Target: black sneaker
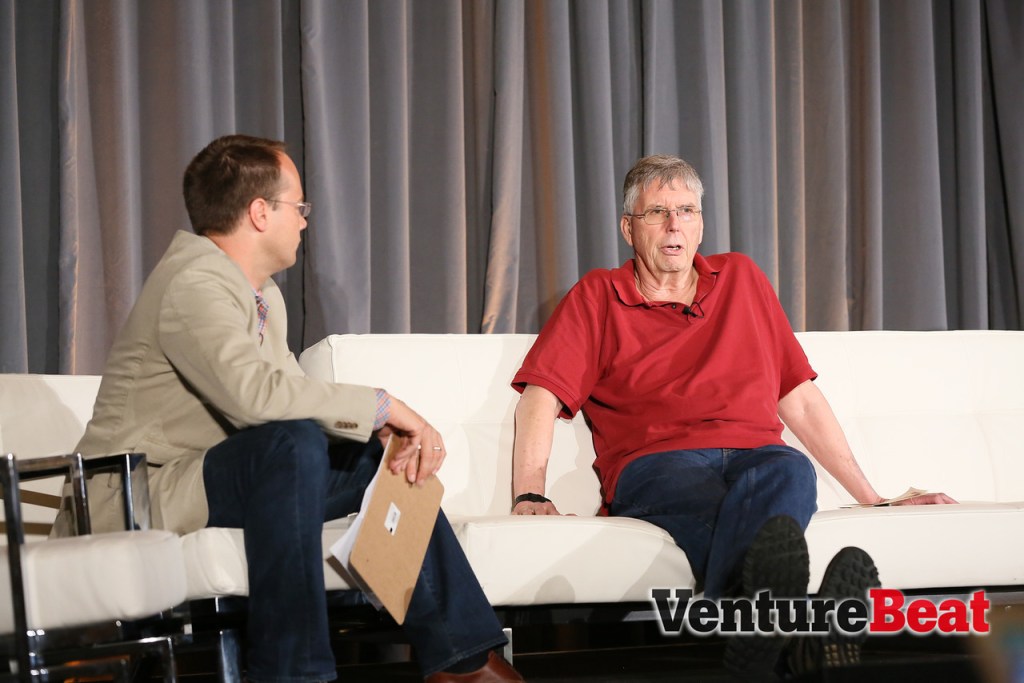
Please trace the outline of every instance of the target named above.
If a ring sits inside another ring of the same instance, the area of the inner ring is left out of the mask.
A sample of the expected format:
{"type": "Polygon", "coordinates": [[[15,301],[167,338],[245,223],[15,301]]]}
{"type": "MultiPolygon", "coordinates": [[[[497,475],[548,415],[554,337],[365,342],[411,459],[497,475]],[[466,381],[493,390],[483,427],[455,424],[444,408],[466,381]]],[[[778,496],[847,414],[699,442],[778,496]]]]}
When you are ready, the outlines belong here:
{"type": "MultiPolygon", "coordinates": [[[[853,665],[860,662],[862,646],[867,637],[867,629],[855,634],[846,634],[835,628],[824,635],[799,638],[789,653],[789,668],[796,674],[818,671],[823,669],[853,665]]],[[[866,601],[868,589],[880,586],[878,571],[870,555],[858,547],[845,547],[834,556],[825,571],[817,597],[834,598],[838,602],[845,599],[855,598],[866,601]]]]}
{"type": "MultiPolygon", "coordinates": [[[[783,597],[788,598],[806,597],[809,577],[809,559],[807,546],[803,531],[792,517],[778,516],[768,520],[758,532],[746,554],[742,571],[742,595],[753,599],[759,591],[768,590],[773,598],[783,597]]],[[[727,641],[724,656],[725,667],[743,681],[777,681],[776,670],[786,639],[780,635],[756,635],[735,635],[727,641]]]]}

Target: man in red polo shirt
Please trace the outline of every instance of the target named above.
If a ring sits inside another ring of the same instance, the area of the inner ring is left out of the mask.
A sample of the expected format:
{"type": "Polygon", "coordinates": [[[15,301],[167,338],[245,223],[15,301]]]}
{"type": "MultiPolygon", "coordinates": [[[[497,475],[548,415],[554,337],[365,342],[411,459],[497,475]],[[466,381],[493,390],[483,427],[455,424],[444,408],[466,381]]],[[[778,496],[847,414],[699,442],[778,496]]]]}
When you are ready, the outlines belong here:
{"type": "MultiPolygon", "coordinates": [[[[765,588],[779,598],[806,595],[809,570],[803,532],[816,508],[816,475],[808,458],[782,441],[782,420],[830,473],[862,504],[883,501],[864,476],[827,401],[812,381],[816,377],[767,278],[749,258],[735,252],[704,257],[697,252],[703,236],[702,181],[691,166],[679,158],[659,155],[640,159],[626,176],[620,230],[635,256],[617,269],[588,272],[563,299],[543,329],[512,383],[523,394],[517,407],[514,455],[514,514],[559,514],[554,504],[543,495],[554,420],[583,410],[591,425],[603,493],[602,513],[645,519],[667,530],[686,553],[706,597],[752,595],[765,588]]],[[[878,580],[873,563],[865,552],[851,547],[840,552],[827,569],[820,593],[830,596],[860,596],[878,580]]],[[[783,642],[767,638],[734,638],[727,644],[726,665],[746,677],[772,676],[783,642]]],[[[831,660],[850,661],[860,656],[857,642],[819,643],[813,659],[829,646],[831,660]]],[[[954,502],[943,494],[931,494],[913,503],[954,502]]]]}

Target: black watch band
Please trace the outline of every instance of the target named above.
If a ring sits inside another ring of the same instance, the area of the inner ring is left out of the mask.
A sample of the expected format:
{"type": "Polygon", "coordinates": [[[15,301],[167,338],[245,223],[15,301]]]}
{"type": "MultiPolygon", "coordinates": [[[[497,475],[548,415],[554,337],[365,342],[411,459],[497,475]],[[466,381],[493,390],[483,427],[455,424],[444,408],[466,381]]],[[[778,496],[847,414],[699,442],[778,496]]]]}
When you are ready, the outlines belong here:
{"type": "Polygon", "coordinates": [[[529,492],[527,493],[521,494],[514,499],[513,508],[522,502],[544,503],[551,502],[551,500],[540,494],[529,492]]]}

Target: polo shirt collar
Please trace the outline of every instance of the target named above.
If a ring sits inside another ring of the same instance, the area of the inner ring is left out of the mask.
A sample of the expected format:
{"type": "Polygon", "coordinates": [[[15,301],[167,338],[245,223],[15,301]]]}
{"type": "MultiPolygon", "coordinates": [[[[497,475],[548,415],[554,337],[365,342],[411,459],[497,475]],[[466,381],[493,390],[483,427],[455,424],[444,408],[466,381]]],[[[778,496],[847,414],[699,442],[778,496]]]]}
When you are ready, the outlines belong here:
{"type": "MultiPolygon", "coordinates": [[[[636,286],[635,273],[635,259],[629,259],[619,268],[613,269],[611,273],[612,284],[620,301],[627,306],[647,306],[658,305],[660,302],[647,302],[640,293],[636,286]]],[[[698,275],[698,280],[695,301],[701,301],[710,291],[714,285],[719,269],[713,268],[699,252],[694,255],[693,265],[698,275]]]]}

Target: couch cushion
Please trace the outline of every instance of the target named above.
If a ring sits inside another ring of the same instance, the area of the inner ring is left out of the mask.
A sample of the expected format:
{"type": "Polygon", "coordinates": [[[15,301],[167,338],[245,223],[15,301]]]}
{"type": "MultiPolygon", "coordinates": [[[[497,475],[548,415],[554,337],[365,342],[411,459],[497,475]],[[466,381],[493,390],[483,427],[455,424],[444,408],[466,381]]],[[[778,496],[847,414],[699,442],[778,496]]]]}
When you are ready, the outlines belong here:
{"type": "MultiPolygon", "coordinates": [[[[3,374],[0,378],[0,453],[14,453],[20,460],[70,453],[83,433],[90,416],[101,379],[97,376],[47,375],[39,374],[3,374]]],[[[59,497],[63,481],[62,476],[23,482],[20,488],[59,497]]],[[[26,522],[49,526],[57,513],[55,509],[26,505],[21,512],[26,522]]]]}
{"type": "Polygon", "coordinates": [[[814,515],[806,534],[811,555],[810,591],[816,591],[828,562],[840,548],[851,545],[863,548],[875,559],[883,586],[907,590],[935,588],[973,588],[1018,585],[1024,583],[1024,546],[1012,540],[1024,537],[1024,503],[968,503],[954,506],[910,506],[822,511],[814,515]]]}
{"type": "MultiPolygon", "coordinates": [[[[131,620],[154,615],[184,602],[186,583],[180,538],[172,532],[159,530],[88,535],[28,543],[23,548],[22,563],[25,580],[26,609],[30,628],[47,629],[78,626],[121,619],[131,620]]],[[[13,628],[13,610],[10,593],[8,564],[5,559],[0,567],[0,633],[10,633],[13,628]]]]}
{"type": "MultiPolygon", "coordinates": [[[[248,595],[248,583],[246,557],[242,529],[213,527],[197,530],[182,537],[183,552],[187,574],[187,594],[189,599],[232,595],[243,596],[248,595]]],[[[325,523],[323,534],[323,543],[325,562],[325,587],[329,590],[352,589],[351,582],[332,567],[335,563],[329,552],[330,548],[350,525],[350,517],[325,523]]]]}
{"type": "MultiPolygon", "coordinates": [[[[685,556],[666,532],[646,522],[628,518],[566,517],[459,516],[451,519],[452,526],[490,602],[496,606],[648,601],[652,587],[694,588],[694,577],[685,556]]],[[[1024,534],[1024,503],[969,503],[956,506],[915,506],[821,511],[813,517],[807,533],[811,562],[810,592],[816,592],[828,562],[843,546],[856,545],[870,552],[877,565],[884,586],[906,590],[934,588],[968,588],[1024,584],[1024,549],[1005,540],[1024,534]],[[955,546],[941,540],[956,538],[955,546]]],[[[209,528],[184,536],[189,598],[247,594],[248,589],[241,529],[209,528]]],[[[348,518],[327,523],[324,528],[325,586],[330,590],[351,588],[353,584],[337,570],[328,550],[350,524],[348,518]]]]}
{"type": "MultiPolygon", "coordinates": [[[[612,519],[589,517],[512,517],[507,515],[490,517],[455,517],[450,522],[490,602],[495,605],[513,605],[604,602],[647,600],[650,586],[693,586],[693,578],[686,556],[663,530],[635,519],[612,519]]],[[[247,595],[248,588],[242,530],[209,527],[184,536],[183,549],[188,570],[188,595],[190,599],[226,595],[247,595]]],[[[354,585],[339,569],[328,551],[349,526],[350,518],[328,522],[324,528],[325,586],[328,590],[347,589],[354,585]]]]}
{"type": "Polygon", "coordinates": [[[21,458],[39,457],[70,452],[84,432],[86,424],[90,418],[100,381],[100,376],[45,375],[39,374],[4,374],[0,383],[0,452],[12,452],[21,458]]]}
{"type": "Polygon", "coordinates": [[[453,518],[453,527],[489,600],[495,605],[566,604],[649,600],[651,587],[693,587],[694,579],[687,558],[665,531],[646,522],[629,518],[522,516],[503,515],[495,517],[453,518]]]}

